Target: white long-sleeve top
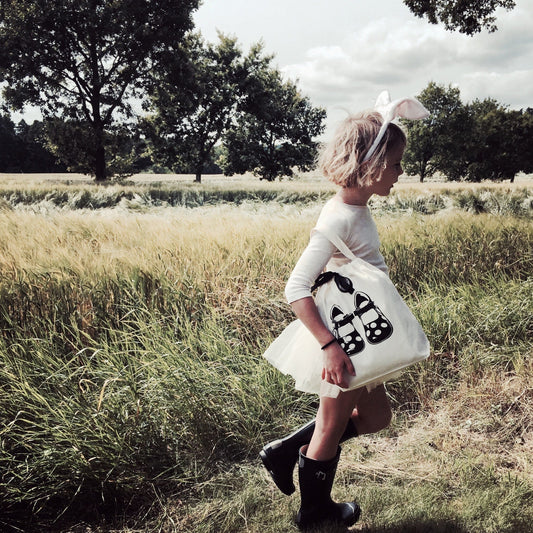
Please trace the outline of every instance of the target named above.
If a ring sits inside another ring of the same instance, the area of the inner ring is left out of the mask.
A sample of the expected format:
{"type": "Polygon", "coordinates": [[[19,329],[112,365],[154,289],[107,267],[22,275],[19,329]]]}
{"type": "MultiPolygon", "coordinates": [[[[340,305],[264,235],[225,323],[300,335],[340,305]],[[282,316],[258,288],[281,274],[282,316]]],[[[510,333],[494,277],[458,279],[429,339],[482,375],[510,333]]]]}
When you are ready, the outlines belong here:
{"type": "Polygon", "coordinates": [[[291,303],[302,298],[311,296],[311,288],[319,274],[327,267],[327,269],[341,266],[350,261],[319,231],[324,228],[339,236],[342,240],[354,254],[388,274],[388,269],[383,257],[379,250],[380,242],[376,225],[367,206],[357,206],[344,203],[339,197],[335,196],[324,205],[317,222],[312,231],[309,243],[296,264],[286,284],[285,293],[288,302],[291,303]]]}

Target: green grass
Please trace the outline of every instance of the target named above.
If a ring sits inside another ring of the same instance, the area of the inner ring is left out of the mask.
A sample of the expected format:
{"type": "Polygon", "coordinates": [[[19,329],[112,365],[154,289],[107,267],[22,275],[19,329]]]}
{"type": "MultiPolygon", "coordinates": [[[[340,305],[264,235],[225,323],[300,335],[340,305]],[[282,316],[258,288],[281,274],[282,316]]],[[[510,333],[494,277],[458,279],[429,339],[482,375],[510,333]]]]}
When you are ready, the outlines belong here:
{"type": "MultiPolygon", "coordinates": [[[[271,202],[283,205],[306,205],[323,202],[334,193],[335,187],[324,180],[308,179],[294,180],[265,184],[252,179],[242,180],[221,179],[199,185],[191,182],[152,182],[99,186],[85,182],[45,181],[47,180],[25,182],[10,180],[0,183],[0,210],[23,209],[34,212],[47,212],[57,210],[70,210],[119,208],[144,212],[155,208],[178,207],[191,208],[224,204],[235,205],[261,204],[271,202]]],[[[447,186],[436,182],[425,186],[408,182],[400,182],[388,198],[374,198],[371,202],[376,210],[385,212],[414,213],[432,214],[444,210],[456,209],[477,214],[484,213],[518,216],[530,216],[533,210],[533,193],[528,180],[514,184],[493,183],[480,185],[471,184],[447,186]]]]}
{"type": "MultiPolygon", "coordinates": [[[[52,209],[43,214],[10,204],[0,215],[0,527],[60,531],[173,531],[234,533],[296,531],[291,521],[299,499],[278,494],[255,457],[262,444],[313,416],[317,398],[295,392],[290,378],[281,375],[261,358],[265,347],[293,317],[283,298],[283,284],[306,242],[324,193],[284,203],[274,199],[189,209],[182,207],[92,210],[52,209]]],[[[383,248],[393,279],[428,333],[434,354],[388,387],[397,415],[391,428],[379,435],[362,437],[345,445],[335,492],[336,497],[357,496],[364,510],[360,531],[411,531],[526,532],[533,517],[531,337],[533,328],[532,227],[523,211],[474,214],[431,192],[436,210],[415,209],[421,192],[401,191],[404,207],[375,203],[383,248]]],[[[521,210],[532,194],[519,189],[521,210]]],[[[461,188],[449,193],[462,198],[461,188]]],[[[481,189],[479,202],[488,195],[481,189]]]]}

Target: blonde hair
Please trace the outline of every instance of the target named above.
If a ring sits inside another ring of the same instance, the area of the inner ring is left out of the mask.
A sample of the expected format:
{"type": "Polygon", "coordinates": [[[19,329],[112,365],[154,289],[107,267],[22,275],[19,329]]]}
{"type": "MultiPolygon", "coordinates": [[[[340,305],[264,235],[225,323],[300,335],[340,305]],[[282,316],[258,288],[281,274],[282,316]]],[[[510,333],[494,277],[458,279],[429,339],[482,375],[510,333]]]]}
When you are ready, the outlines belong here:
{"type": "Polygon", "coordinates": [[[318,166],[327,179],[342,187],[351,187],[364,186],[380,179],[385,166],[387,153],[397,147],[406,144],[406,135],[400,127],[392,123],[388,126],[384,136],[374,153],[367,162],[363,164],[363,160],[367,152],[376,138],[383,122],[383,118],[381,114],[375,111],[365,111],[357,114],[348,116],[338,127],[332,140],[325,146],[318,159],[318,166]]]}

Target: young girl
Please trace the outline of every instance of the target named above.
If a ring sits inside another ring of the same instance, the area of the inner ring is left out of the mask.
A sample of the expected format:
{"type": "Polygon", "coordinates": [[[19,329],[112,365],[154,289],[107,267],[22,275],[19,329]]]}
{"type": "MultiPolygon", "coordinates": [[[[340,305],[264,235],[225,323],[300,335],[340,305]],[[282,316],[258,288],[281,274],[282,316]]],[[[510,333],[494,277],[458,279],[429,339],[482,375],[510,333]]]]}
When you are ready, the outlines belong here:
{"type": "Polygon", "coordinates": [[[387,196],[402,173],[401,161],[406,144],[405,134],[392,120],[399,116],[411,119],[425,118],[429,113],[416,99],[408,98],[391,102],[388,93],[384,91],[378,99],[375,110],[350,116],[343,121],[321,156],[319,166],[325,177],[341,187],[334,197],[326,203],[312,232],[309,243],[296,265],[286,285],[286,296],[299,320],[292,323],[268,349],[264,356],[275,366],[296,379],[296,389],[321,395],[316,419],[286,437],[267,444],[260,452],[260,457],[279,489],[287,495],[295,491],[292,477],[295,464],[299,461],[299,484],[301,496],[301,506],[296,518],[297,524],[302,530],[329,519],[350,526],[358,520],[360,509],[356,502],[335,503],[330,495],[341,450],[339,443],[358,435],[376,432],[388,426],[391,419],[391,409],[383,383],[376,383],[362,388],[350,389],[349,380],[355,373],[352,363],[320,316],[311,294],[311,287],[324,268],[333,269],[348,261],[323,234],[336,234],[354,254],[387,273],[388,269],[379,250],[379,237],[367,203],[372,195],[387,196]]]}

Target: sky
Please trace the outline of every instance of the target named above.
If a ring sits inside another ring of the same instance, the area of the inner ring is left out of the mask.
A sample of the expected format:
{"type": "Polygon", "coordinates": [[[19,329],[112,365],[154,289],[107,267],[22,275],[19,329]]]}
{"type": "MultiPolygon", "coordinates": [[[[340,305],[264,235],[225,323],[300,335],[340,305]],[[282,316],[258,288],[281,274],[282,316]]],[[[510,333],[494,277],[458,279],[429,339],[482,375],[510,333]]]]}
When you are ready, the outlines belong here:
{"type": "MultiPolygon", "coordinates": [[[[296,81],[302,93],[310,98],[313,105],[325,108],[327,113],[325,138],[346,114],[372,106],[381,90],[389,90],[392,99],[418,95],[431,80],[441,85],[459,87],[463,102],[491,97],[513,109],[533,107],[533,0],[517,0],[513,11],[496,11],[498,30],[494,33],[483,32],[472,37],[444,30],[442,26],[431,24],[414,16],[400,0],[204,0],[194,15],[195,26],[209,42],[217,42],[218,31],[237,38],[245,54],[255,42],[262,41],[266,52],[275,55],[274,62],[287,78],[296,81]]],[[[40,116],[30,109],[23,117],[29,121],[40,116]]],[[[22,115],[13,115],[16,121],[22,115]]]]}
{"type": "Polygon", "coordinates": [[[442,26],[429,24],[426,20],[415,17],[400,0],[205,0],[194,16],[196,27],[208,41],[217,42],[217,31],[237,37],[245,53],[253,43],[262,40],[266,52],[275,55],[274,62],[287,78],[297,82],[302,93],[310,98],[313,105],[324,107],[328,113],[326,135],[348,113],[371,107],[382,90],[389,90],[392,99],[417,95],[432,81],[445,86],[459,87],[463,103],[491,97],[513,109],[533,107],[533,0],[515,0],[517,6],[511,11],[500,9],[496,12],[498,29],[495,33],[483,32],[472,37],[444,30],[442,26]]]}

